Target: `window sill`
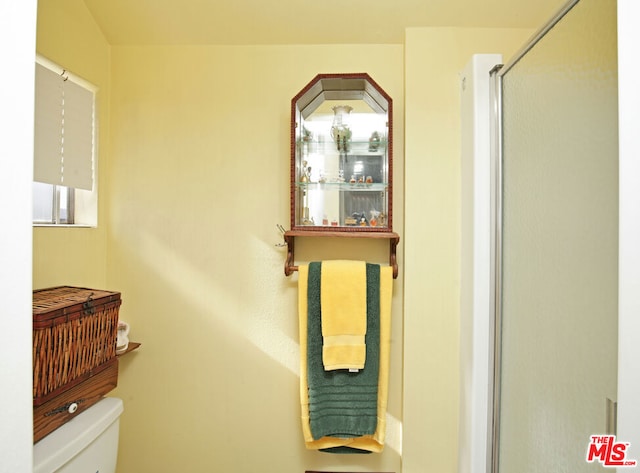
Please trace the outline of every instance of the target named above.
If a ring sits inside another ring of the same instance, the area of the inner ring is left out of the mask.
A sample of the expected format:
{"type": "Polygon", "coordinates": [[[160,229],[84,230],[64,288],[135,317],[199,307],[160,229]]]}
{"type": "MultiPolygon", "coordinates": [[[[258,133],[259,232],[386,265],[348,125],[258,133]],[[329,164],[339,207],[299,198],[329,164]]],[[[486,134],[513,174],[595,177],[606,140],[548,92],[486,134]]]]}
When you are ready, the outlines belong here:
{"type": "Polygon", "coordinates": [[[96,225],[84,224],[53,224],[37,223],[33,223],[32,226],[34,227],[38,227],[61,228],[97,228],[97,226],[96,225]]]}

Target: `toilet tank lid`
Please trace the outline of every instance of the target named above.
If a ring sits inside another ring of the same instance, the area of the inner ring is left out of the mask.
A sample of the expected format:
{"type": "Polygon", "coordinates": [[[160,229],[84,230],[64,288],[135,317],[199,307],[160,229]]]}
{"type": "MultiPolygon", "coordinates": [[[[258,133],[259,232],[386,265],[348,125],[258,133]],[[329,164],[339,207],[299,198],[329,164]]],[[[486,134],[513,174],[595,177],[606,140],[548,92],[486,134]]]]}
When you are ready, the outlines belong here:
{"type": "Polygon", "coordinates": [[[117,420],[123,411],[123,401],[118,398],[109,397],[103,399],[62,426],[35,444],[33,452],[34,473],[54,471],[66,463],[84,449],[112,424],[117,420]]]}

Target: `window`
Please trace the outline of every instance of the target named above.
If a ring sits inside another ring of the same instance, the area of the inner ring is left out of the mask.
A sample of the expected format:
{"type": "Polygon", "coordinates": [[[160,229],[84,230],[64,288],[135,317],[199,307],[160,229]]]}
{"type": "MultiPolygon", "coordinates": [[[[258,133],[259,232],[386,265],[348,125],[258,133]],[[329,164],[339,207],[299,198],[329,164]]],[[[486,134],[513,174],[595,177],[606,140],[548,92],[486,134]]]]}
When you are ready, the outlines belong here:
{"type": "Polygon", "coordinates": [[[96,226],[97,220],[97,209],[95,191],[95,87],[38,55],[36,63],[33,204],[33,224],[55,225],[59,224],[96,226]]]}
{"type": "Polygon", "coordinates": [[[74,189],[67,187],[33,181],[33,222],[36,224],[74,224],[74,189]]]}

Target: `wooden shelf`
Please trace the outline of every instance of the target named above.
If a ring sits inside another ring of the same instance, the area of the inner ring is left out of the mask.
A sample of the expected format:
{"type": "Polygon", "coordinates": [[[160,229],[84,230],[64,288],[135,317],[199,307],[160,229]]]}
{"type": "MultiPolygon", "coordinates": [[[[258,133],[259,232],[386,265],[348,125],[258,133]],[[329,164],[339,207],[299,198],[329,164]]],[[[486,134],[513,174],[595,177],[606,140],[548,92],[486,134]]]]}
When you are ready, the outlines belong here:
{"type": "Polygon", "coordinates": [[[287,245],[288,250],[284,268],[285,275],[289,276],[299,268],[295,264],[294,248],[295,246],[295,237],[319,237],[324,238],[328,237],[351,238],[385,239],[389,240],[390,248],[389,263],[393,270],[393,279],[397,278],[398,274],[397,253],[397,248],[400,238],[398,234],[394,232],[366,231],[334,231],[302,230],[289,230],[284,233],[284,239],[287,245]]]}
{"type": "Polygon", "coordinates": [[[141,346],[141,343],[135,342],[129,342],[128,346],[126,351],[116,356],[123,356],[137,349],[141,346]]]}

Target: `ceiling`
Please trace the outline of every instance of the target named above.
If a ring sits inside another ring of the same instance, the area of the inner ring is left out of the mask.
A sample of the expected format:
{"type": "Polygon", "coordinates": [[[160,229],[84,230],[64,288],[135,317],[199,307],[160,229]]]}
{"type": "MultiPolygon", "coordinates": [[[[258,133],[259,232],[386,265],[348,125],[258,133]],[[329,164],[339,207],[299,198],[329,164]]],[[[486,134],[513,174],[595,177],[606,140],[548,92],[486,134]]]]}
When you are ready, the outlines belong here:
{"type": "Polygon", "coordinates": [[[135,44],[139,45],[204,44],[237,45],[260,44],[353,44],[372,43],[403,44],[406,27],[504,27],[539,29],[564,5],[565,0],[271,0],[108,0],[83,0],[111,45],[135,44]]]}

